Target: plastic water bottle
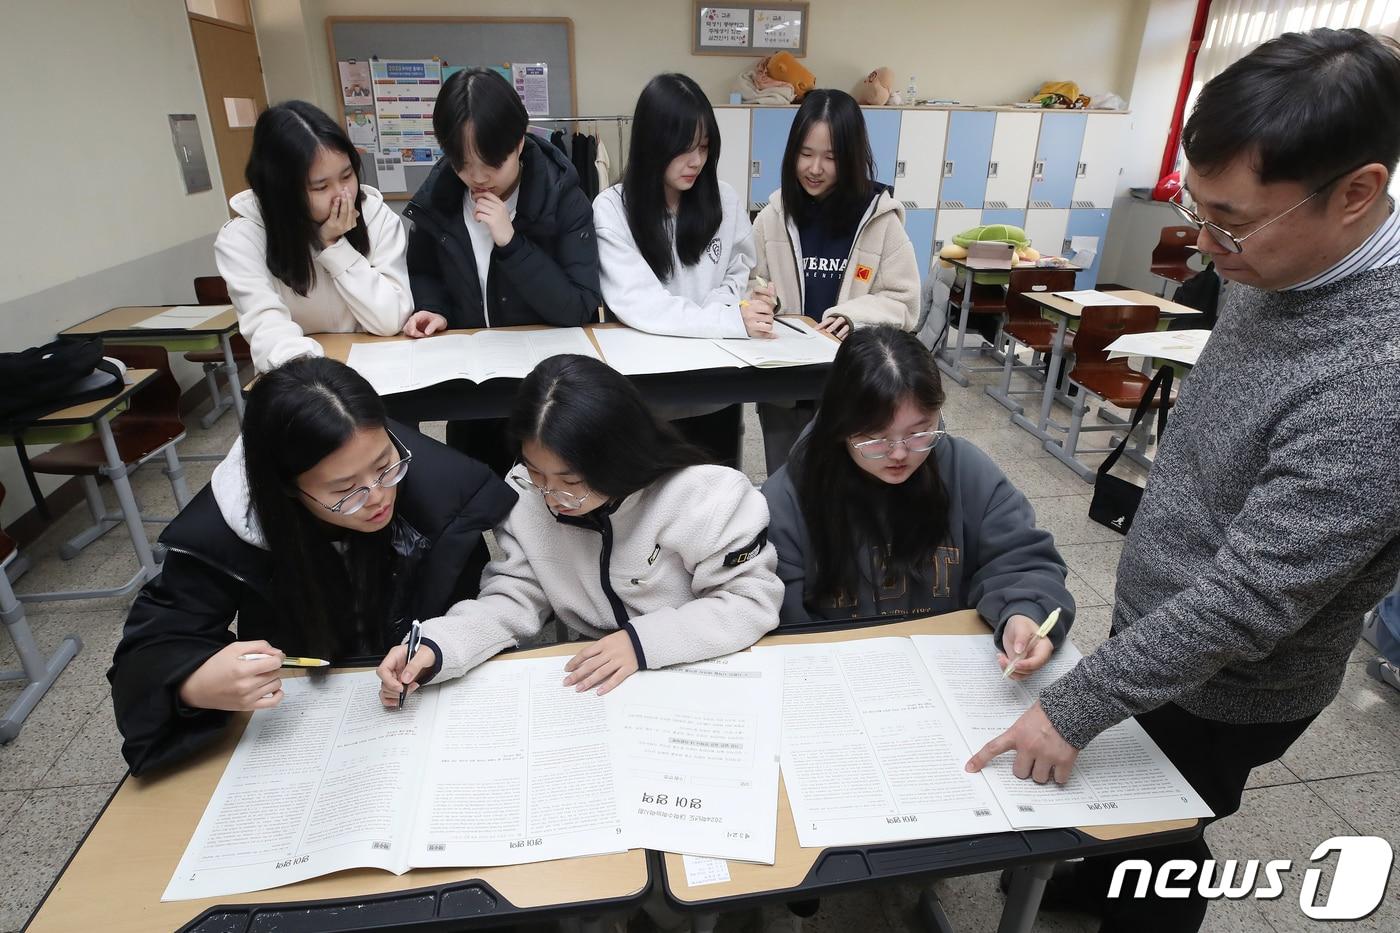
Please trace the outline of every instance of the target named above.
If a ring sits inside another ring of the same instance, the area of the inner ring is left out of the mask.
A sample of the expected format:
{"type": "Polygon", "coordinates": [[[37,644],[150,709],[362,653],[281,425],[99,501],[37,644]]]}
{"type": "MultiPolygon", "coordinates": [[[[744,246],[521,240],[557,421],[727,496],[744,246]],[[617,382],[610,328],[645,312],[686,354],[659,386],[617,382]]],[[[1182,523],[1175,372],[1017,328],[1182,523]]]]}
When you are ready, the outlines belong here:
{"type": "Polygon", "coordinates": [[[917,85],[915,76],[911,74],[907,87],[905,97],[905,106],[913,106],[916,104],[918,97],[917,85]]]}

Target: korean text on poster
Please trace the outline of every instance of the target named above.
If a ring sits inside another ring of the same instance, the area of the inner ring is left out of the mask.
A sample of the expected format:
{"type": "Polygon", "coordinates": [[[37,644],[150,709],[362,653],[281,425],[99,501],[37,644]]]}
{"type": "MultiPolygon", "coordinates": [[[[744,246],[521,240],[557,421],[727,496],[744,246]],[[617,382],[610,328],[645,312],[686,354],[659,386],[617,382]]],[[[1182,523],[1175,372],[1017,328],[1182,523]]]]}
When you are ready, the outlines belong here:
{"type": "Polygon", "coordinates": [[[417,60],[384,59],[371,61],[375,113],[378,123],[379,147],[382,152],[398,152],[405,164],[432,164],[442,155],[432,129],[432,116],[437,94],[441,85],[441,63],[439,59],[417,60]]]}

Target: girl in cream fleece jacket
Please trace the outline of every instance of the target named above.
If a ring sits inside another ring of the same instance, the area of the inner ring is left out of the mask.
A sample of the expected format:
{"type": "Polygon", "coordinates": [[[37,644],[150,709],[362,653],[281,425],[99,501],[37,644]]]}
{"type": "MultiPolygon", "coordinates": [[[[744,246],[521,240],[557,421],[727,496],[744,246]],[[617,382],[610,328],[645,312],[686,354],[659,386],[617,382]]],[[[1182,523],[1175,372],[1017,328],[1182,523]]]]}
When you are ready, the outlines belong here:
{"type": "Polygon", "coordinates": [[[458,677],[497,653],[536,636],[552,616],[591,640],[568,665],[572,685],[607,692],[636,670],[708,659],[747,648],[776,625],[783,595],[774,548],[767,541],[768,511],[764,498],[739,471],[703,463],[702,454],[651,413],[630,381],[594,358],[564,354],[542,362],[522,384],[509,427],[521,459],[508,476],[525,493],[495,534],[503,556],[485,568],[479,597],[453,605],[446,616],[425,622],[423,646],[407,665],[403,645],[391,650],[379,668],[385,705],[397,704],[401,686],[436,677],[458,677]]]}
{"type": "Polygon", "coordinates": [[[376,189],[359,184],[360,156],[338,125],[320,110],[302,101],[293,101],[265,110],[257,122],[247,174],[252,187],[231,197],[229,204],[236,216],[224,225],[215,242],[216,263],[238,315],[240,332],[249,343],[257,371],[265,372],[296,356],[324,354],[321,345],[306,334],[365,331],[384,336],[399,334],[412,309],[402,222],[376,189]]]}

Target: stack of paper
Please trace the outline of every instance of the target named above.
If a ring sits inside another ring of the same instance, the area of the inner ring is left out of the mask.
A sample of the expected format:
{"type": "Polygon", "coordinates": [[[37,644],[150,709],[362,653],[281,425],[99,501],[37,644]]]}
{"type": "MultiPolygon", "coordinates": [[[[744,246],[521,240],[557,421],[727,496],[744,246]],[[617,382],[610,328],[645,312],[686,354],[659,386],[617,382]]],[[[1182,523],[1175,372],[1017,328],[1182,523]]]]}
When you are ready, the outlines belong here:
{"type": "Polygon", "coordinates": [[[233,304],[216,305],[174,306],[131,326],[136,328],[149,329],[188,330],[200,327],[208,321],[233,309],[233,304]]]}

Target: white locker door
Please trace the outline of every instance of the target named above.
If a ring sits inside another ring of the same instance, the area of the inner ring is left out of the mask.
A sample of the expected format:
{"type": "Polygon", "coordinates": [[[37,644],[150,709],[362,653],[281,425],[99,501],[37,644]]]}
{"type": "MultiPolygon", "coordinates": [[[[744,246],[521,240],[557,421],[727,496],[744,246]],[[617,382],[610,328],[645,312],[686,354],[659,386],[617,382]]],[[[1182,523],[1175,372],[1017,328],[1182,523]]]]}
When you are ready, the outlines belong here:
{"type": "Polygon", "coordinates": [[[1064,209],[1029,209],[1026,214],[1025,231],[1033,247],[1044,256],[1063,255],[1064,242],[1069,221],[1070,210],[1064,209]]]}
{"type": "Polygon", "coordinates": [[[749,205],[750,151],[750,107],[715,107],[715,115],[721,138],[721,152],[717,167],[718,178],[732,186],[738,195],[740,205],[749,205]]]}
{"type": "Polygon", "coordinates": [[[1130,118],[1124,115],[1108,114],[1088,114],[1073,194],[1072,207],[1079,208],[1112,209],[1119,177],[1124,137],[1130,118]]]}
{"type": "Polygon", "coordinates": [[[895,171],[895,198],[905,202],[912,202],[917,209],[937,209],[943,165],[948,123],[948,111],[910,110],[902,111],[895,171]]]}
{"type": "Polygon", "coordinates": [[[1002,210],[1019,210],[1027,206],[1041,119],[1038,112],[1003,112],[997,114],[995,132],[988,169],[988,179],[983,205],[985,209],[1002,210]]]}
{"type": "Polygon", "coordinates": [[[952,237],[962,232],[981,225],[981,211],[974,209],[945,209],[938,212],[935,226],[933,252],[935,257],[943,246],[951,242],[952,237]]]}

